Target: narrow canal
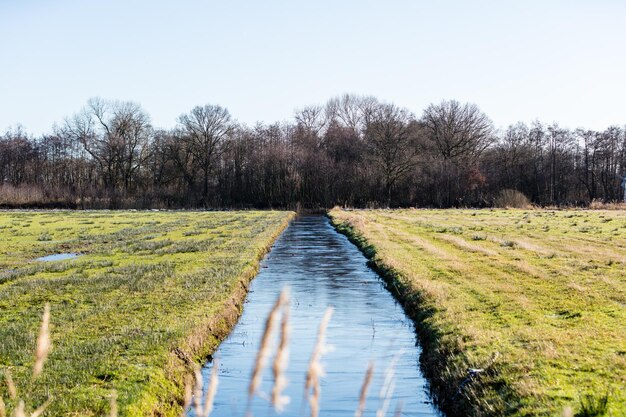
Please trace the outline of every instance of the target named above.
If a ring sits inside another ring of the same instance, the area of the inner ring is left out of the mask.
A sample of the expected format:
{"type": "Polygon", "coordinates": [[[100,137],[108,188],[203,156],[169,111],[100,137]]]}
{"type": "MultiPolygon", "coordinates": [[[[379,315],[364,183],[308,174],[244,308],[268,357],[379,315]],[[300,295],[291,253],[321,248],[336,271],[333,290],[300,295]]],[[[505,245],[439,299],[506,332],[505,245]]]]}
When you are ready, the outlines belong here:
{"type": "MultiPolygon", "coordinates": [[[[395,370],[395,391],[388,415],[393,416],[397,401],[402,402],[402,416],[439,416],[438,412],[432,404],[427,391],[427,384],[419,368],[420,349],[417,345],[414,327],[399,305],[386,290],[377,274],[367,267],[365,258],[347,238],[334,230],[325,216],[304,216],[294,220],[262,262],[260,272],[253,282],[242,316],[232,333],[221,345],[216,354],[219,359],[219,384],[212,417],[244,416],[249,379],[261,337],[265,319],[281,289],[287,285],[291,295],[291,351],[287,377],[290,382],[285,392],[292,400],[281,415],[290,416],[309,415],[308,409],[303,410],[304,377],[320,320],[327,306],[334,306],[334,312],[327,333],[327,343],[333,347],[322,359],[327,374],[322,378],[320,415],[332,417],[354,416],[364,375],[370,361],[375,362],[375,372],[369,392],[365,416],[374,416],[380,404],[379,396],[386,368],[396,355],[400,355],[395,370]]],[[[255,398],[252,409],[253,415],[264,417],[273,415],[268,402],[261,398],[255,398]]],[[[261,391],[270,393],[272,384],[271,371],[267,368],[261,391]]],[[[208,381],[212,364],[208,363],[203,370],[204,381],[208,381]]]]}

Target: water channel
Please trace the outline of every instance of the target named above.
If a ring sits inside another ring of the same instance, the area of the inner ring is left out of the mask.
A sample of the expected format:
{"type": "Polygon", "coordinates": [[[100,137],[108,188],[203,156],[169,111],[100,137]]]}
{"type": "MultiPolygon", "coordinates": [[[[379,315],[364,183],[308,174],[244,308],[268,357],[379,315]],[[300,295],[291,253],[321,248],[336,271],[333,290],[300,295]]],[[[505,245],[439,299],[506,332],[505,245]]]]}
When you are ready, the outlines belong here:
{"type": "MultiPolygon", "coordinates": [[[[260,271],[252,283],[242,316],[231,334],[220,346],[216,354],[219,359],[219,383],[212,417],[244,416],[249,381],[267,315],[282,288],[289,287],[291,298],[291,350],[287,376],[289,384],[285,392],[292,400],[281,415],[290,416],[310,415],[308,409],[303,408],[304,379],[310,355],[314,345],[319,322],[327,306],[335,307],[327,334],[327,343],[333,347],[322,359],[326,373],[321,382],[321,416],[341,417],[354,415],[364,374],[371,359],[375,364],[375,372],[369,392],[365,416],[374,416],[380,404],[379,396],[386,366],[398,355],[395,371],[395,389],[388,416],[393,416],[397,401],[402,402],[402,416],[440,416],[428,394],[427,383],[421,373],[419,365],[419,349],[413,324],[383,285],[378,275],[367,266],[365,257],[346,237],[336,232],[325,216],[305,216],[295,219],[275,243],[271,251],[262,262],[260,271]]],[[[262,417],[274,415],[267,400],[255,397],[252,407],[253,416],[262,417]]],[[[272,384],[271,369],[266,369],[261,392],[270,393],[272,384]]],[[[209,379],[212,363],[208,363],[203,369],[204,381],[209,379]]]]}

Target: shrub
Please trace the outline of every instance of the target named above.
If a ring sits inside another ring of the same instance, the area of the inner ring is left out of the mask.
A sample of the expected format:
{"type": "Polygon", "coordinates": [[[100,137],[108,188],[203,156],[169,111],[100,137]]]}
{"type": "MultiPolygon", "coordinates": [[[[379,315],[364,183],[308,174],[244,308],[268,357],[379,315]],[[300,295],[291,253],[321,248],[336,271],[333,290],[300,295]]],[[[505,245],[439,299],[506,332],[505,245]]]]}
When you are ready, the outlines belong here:
{"type": "Polygon", "coordinates": [[[593,199],[589,205],[589,208],[593,210],[622,210],[626,209],[626,203],[622,202],[605,202],[598,199],[593,199]]]}
{"type": "Polygon", "coordinates": [[[494,201],[494,206],[501,208],[519,208],[526,209],[531,207],[530,201],[528,199],[524,194],[516,190],[509,189],[505,189],[500,191],[494,201]]]}

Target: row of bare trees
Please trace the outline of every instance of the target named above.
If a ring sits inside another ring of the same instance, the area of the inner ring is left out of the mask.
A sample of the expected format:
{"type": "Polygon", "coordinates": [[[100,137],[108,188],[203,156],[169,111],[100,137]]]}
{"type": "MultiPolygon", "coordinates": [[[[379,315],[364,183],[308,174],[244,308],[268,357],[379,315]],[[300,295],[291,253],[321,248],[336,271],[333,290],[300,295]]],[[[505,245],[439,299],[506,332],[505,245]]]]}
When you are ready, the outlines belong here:
{"type": "Polygon", "coordinates": [[[0,138],[0,205],[21,206],[175,208],[208,207],[312,208],[338,205],[359,207],[376,206],[489,206],[503,189],[519,190],[537,204],[584,204],[595,199],[616,200],[621,198],[620,178],[626,170],[626,129],[613,126],[602,132],[579,129],[573,131],[554,125],[520,123],[498,132],[488,117],[475,105],[450,101],[429,105],[419,117],[401,107],[369,97],[344,95],[319,106],[308,106],[296,111],[293,122],[247,126],[237,123],[225,108],[217,105],[198,106],[180,116],[173,130],[154,129],[146,112],[137,103],[91,99],[81,111],[67,119],[50,134],[32,137],[19,127],[6,131],[0,138]]]}

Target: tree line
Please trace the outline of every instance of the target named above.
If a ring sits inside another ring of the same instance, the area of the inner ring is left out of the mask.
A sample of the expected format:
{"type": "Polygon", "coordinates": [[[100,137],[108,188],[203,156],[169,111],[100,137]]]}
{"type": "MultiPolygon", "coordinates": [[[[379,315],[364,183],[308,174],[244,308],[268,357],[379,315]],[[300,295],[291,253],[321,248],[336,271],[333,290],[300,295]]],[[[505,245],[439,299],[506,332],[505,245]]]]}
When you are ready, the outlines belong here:
{"type": "Polygon", "coordinates": [[[331,99],[325,104],[299,108],[290,122],[246,126],[236,122],[227,109],[218,105],[197,106],[180,116],[174,129],[154,129],[147,113],[138,103],[93,99],[49,133],[34,138],[20,127],[8,129],[0,138],[0,204],[5,207],[144,208],[296,208],[416,206],[427,207],[491,206],[505,190],[516,190],[537,205],[584,205],[594,200],[611,201],[622,200],[621,178],[626,171],[626,127],[612,126],[603,131],[561,128],[558,124],[519,123],[497,131],[489,118],[474,104],[449,101],[430,105],[418,116],[404,108],[366,96],[346,95],[331,99]]]}

